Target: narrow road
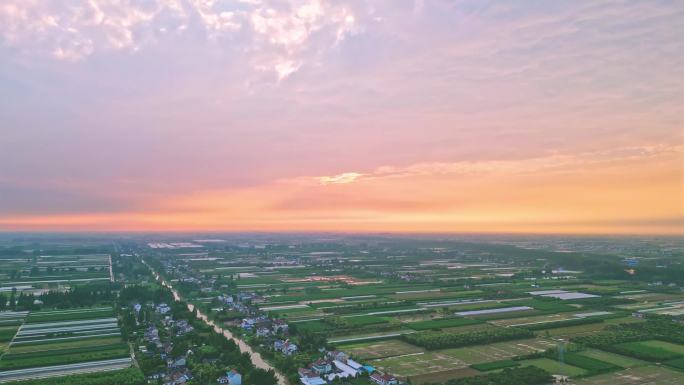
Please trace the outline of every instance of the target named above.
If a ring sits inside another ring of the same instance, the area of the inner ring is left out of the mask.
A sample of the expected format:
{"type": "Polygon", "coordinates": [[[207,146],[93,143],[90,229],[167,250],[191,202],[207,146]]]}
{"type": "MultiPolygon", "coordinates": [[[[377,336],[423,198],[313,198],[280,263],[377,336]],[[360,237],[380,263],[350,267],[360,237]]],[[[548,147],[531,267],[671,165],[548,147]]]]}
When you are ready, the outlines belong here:
{"type": "MultiPolygon", "coordinates": [[[[197,310],[197,318],[201,320],[212,328],[218,333],[229,339],[234,341],[239,347],[242,352],[247,352],[250,356],[252,363],[258,368],[266,370],[273,370],[280,385],[289,385],[286,377],[278,370],[265,361],[258,352],[256,352],[246,343],[242,340],[236,337],[227,329],[222,328],[217,325],[198,309],[197,310]]],[[[176,289],[166,281],[148,264],[141,258],[142,262],[149,268],[155,278],[164,286],[171,290],[176,301],[180,302],[182,298],[176,289]]],[[[187,301],[188,310],[194,311],[195,306],[187,301]]]]}

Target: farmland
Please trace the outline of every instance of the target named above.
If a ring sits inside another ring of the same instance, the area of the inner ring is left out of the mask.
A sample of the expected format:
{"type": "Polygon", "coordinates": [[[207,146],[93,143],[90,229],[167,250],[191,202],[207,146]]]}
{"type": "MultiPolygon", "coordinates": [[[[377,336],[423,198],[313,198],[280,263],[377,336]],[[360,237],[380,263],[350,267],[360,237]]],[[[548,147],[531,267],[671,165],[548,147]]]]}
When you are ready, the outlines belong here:
{"type": "Polygon", "coordinates": [[[614,365],[625,368],[637,367],[638,366],[643,366],[647,364],[646,362],[629,357],[603,351],[593,349],[589,349],[581,352],[579,354],[613,364],[614,365]]]}
{"type": "Polygon", "coordinates": [[[392,339],[382,341],[340,345],[339,347],[350,353],[352,356],[357,357],[362,360],[375,359],[396,356],[401,356],[424,352],[424,349],[407,343],[400,340],[392,339]]]}
{"type": "Polygon", "coordinates": [[[86,362],[90,367],[109,366],[118,369],[130,365],[129,346],[122,341],[117,319],[113,317],[112,307],[107,308],[93,308],[29,312],[24,323],[18,327],[8,347],[0,359],[0,378],[6,377],[16,379],[25,376],[30,377],[43,370],[46,374],[52,372],[57,373],[84,372],[86,362]]]}
{"type": "Polygon", "coordinates": [[[129,369],[132,364],[129,345],[123,339],[115,306],[117,291],[112,270],[111,241],[74,241],[47,237],[31,243],[30,252],[18,246],[0,253],[0,365],[0,383],[22,380],[50,383],[74,376],[83,376],[84,382],[104,379],[104,372],[123,383],[135,384],[129,381],[140,375],[140,371],[129,369]]]}
{"type": "MultiPolygon", "coordinates": [[[[684,330],[659,310],[675,311],[681,296],[679,289],[668,285],[652,285],[631,277],[595,276],[578,267],[566,275],[545,268],[568,263],[568,257],[604,260],[609,257],[530,250],[508,246],[456,242],[376,240],[369,243],[272,243],[263,248],[228,242],[197,242],[187,239],[143,240],[113,243],[121,255],[103,258],[101,251],[48,253],[8,258],[5,278],[20,277],[7,283],[33,282],[20,290],[5,290],[6,310],[0,313],[0,380],[51,374],[59,375],[127,369],[133,356],[143,374],[151,380],[208,372],[210,380],[193,379],[200,384],[213,384],[222,370],[234,368],[254,369],[241,362],[240,351],[253,351],[261,368],[273,368],[276,380],[285,378],[292,384],[302,383],[301,375],[313,376],[313,363],[324,361],[337,368],[339,376],[367,367],[415,384],[440,383],[476,376],[484,379],[502,372],[566,375],[575,383],[643,371],[645,378],[653,367],[667,368],[651,374],[665,377],[681,369],[684,356],[684,330]],[[240,350],[212,337],[214,325],[240,341],[240,350]],[[161,280],[178,292],[176,298],[155,282],[161,280]],[[211,327],[196,318],[194,311],[205,316],[211,327]],[[48,268],[53,277],[72,280],[49,282],[48,268]],[[564,351],[564,363],[559,362],[558,348],[564,351]],[[192,312],[177,302],[189,301],[192,312]],[[348,359],[353,366],[337,367],[348,359]],[[87,269],[70,268],[78,262],[87,269]]],[[[371,385],[365,376],[347,380],[356,385],[371,385]]],[[[620,258],[613,258],[616,267],[622,267],[620,258]]]]}
{"type": "Polygon", "coordinates": [[[667,342],[655,340],[649,340],[645,341],[631,342],[613,345],[617,351],[633,357],[651,361],[665,361],[677,358],[684,355],[684,346],[667,342]]]}
{"type": "Polygon", "coordinates": [[[679,385],[684,383],[684,372],[679,371],[658,366],[643,366],[620,371],[594,376],[576,381],[576,385],[614,385],[618,384],[623,385],[679,385]]]}
{"type": "Polygon", "coordinates": [[[540,358],[536,359],[524,360],[520,362],[520,366],[533,366],[544,370],[550,373],[563,374],[571,377],[575,377],[583,375],[587,373],[587,371],[581,368],[572,365],[559,363],[558,361],[547,358],[540,358]]]}
{"type": "MultiPolygon", "coordinates": [[[[373,352],[379,351],[390,352],[388,357],[369,361],[375,366],[384,369],[403,377],[412,377],[436,372],[440,372],[455,368],[465,368],[469,366],[479,364],[503,360],[534,353],[542,352],[555,345],[551,342],[541,339],[528,339],[511,342],[505,342],[481,345],[470,347],[429,351],[407,344],[398,345],[394,342],[387,341],[362,345],[365,349],[369,349],[373,352]]],[[[347,350],[347,345],[342,347],[347,350]]],[[[371,356],[367,352],[365,356],[371,356]]]]}
{"type": "MultiPolygon", "coordinates": [[[[642,300],[675,301],[679,295],[665,293],[638,282],[618,279],[590,279],[576,272],[556,280],[551,276],[526,281],[502,275],[529,272],[531,266],[550,259],[567,260],[568,256],[533,252],[538,258],[528,260],[512,248],[494,249],[479,245],[461,244],[444,255],[424,249],[395,249],[390,241],[382,251],[370,247],[367,253],[352,245],[336,245],[334,250],[318,252],[312,245],[260,251],[230,247],[219,250],[205,244],[209,258],[197,258],[197,253],[182,255],[180,251],[155,250],[149,259],[169,280],[200,280],[208,275],[216,280],[212,287],[235,288],[232,299],[241,303],[216,312],[215,317],[237,334],[243,336],[277,365],[285,362],[278,352],[264,347],[271,343],[272,338],[259,336],[222,316],[247,303],[253,304],[271,319],[283,320],[291,325],[290,339],[305,349],[300,358],[317,354],[309,342],[326,340],[331,347],[381,371],[417,383],[443,381],[511,368],[536,367],[553,374],[562,374],[580,378],[595,376],[650,364],[632,356],[618,354],[619,343],[604,348],[571,344],[567,362],[561,366],[554,352],[561,338],[566,342],[610,330],[616,325],[645,323],[644,319],[632,316],[627,306],[635,306],[642,300]],[[477,256],[483,250],[490,255],[486,260],[477,256]],[[522,266],[516,258],[521,258],[530,265],[522,266]]],[[[186,298],[206,298],[209,293],[221,294],[223,290],[184,283],[179,288],[186,298]]],[[[198,304],[210,313],[227,305],[222,302],[201,300],[198,304]]],[[[626,340],[621,343],[639,343],[637,350],[649,349],[648,342],[626,340]]],[[[291,381],[299,381],[291,370],[291,381]]]]}
{"type": "Polygon", "coordinates": [[[19,256],[0,256],[0,289],[9,290],[13,288],[29,293],[38,293],[45,289],[51,289],[66,285],[110,280],[110,254],[69,254],[67,255],[44,255],[27,257],[19,256]]]}

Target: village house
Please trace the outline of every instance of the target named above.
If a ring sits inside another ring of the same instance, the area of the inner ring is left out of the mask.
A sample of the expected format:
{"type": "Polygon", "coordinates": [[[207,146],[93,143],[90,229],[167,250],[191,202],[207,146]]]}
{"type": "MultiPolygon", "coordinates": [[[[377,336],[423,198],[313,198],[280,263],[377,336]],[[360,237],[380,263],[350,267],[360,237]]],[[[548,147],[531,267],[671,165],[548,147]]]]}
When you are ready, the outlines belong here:
{"type": "Polygon", "coordinates": [[[315,372],[320,375],[325,374],[332,372],[332,367],[331,363],[327,361],[322,359],[318,359],[311,364],[311,369],[315,372]]]}
{"type": "Polygon", "coordinates": [[[185,357],[181,357],[177,359],[168,358],[167,361],[166,359],[168,369],[169,368],[182,368],[186,366],[187,362],[186,358],[185,357]]]}
{"type": "Polygon", "coordinates": [[[242,375],[234,369],[227,373],[227,376],[229,381],[229,385],[241,385],[242,375]]]}
{"type": "Polygon", "coordinates": [[[167,304],[163,303],[160,304],[155,307],[155,312],[161,314],[165,314],[171,311],[171,309],[167,304]]]}
{"type": "Polygon", "coordinates": [[[157,380],[163,378],[164,378],[165,374],[164,372],[157,372],[147,376],[148,381],[149,380],[157,380]]]}
{"type": "Polygon", "coordinates": [[[293,343],[288,340],[282,341],[284,340],[276,340],[274,343],[274,350],[279,351],[286,355],[291,355],[295,353],[298,349],[298,347],[293,343]]]}
{"type": "Polygon", "coordinates": [[[371,374],[370,379],[378,385],[398,385],[398,380],[393,376],[389,374],[382,374],[378,372],[371,374]]]}
{"type": "Polygon", "coordinates": [[[173,371],[167,374],[164,378],[163,385],[183,385],[192,379],[192,374],[187,370],[180,371],[173,371]]]}
{"type": "Polygon", "coordinates": [[[195,329],[185,320],[181,320],[176,323],[177,332],[176,335],[179,336],[192,332],[195,329]]]}
{"type": "Polygon", "coordinates": [[[285,321],[278,319],[277,319],[273,321],[272,325],[272,329],[274,334],[281,332],[285,335],[288,331],[288,325],[285,321]]]}
{"type": "Polygon", "coordinates": [[[360,372],[347,364],[343,362],[338,360],[334,360],[333,363],[337,370],[335,373],[328,375],[328,380],[332,381],[333,379],[338,378],[343,378],[356,377],[360,372]]]}
{"type": "Polygon", "coordinates": [[[300,382],[304,385],[323,385],[328,383],[325,380],[318,376],[313,376],[315,377],[300,377],[300,382]]]}
{"type": "Polygon", "coordinates": [[[344,362],[347,360],[347,356],[344,352],[338,351],[328,351],[325,355],[327,359],[332,360],[338,360],[344,362]]]}
{"type": "Polygon", "coordinates": [[[254,318],[246,318],[242,320],[241,325],[240,325],[242,329],[247,330],[251,330],[254,328],[256,321],[254,318]]]}
{"type": "Polygon", "coordinates": [[[153,326],[149,326],[144,333],[144,338],[149,342],[155,342],[159,341],[159,332],[157,328],[153,326]]]}
{"type": "Polygon", "coordinates": [[[266,337],[270,335],[270,330],[266,328],[258,328],[256,332],[256,336],[261,338],[266,337]]]}
{"type": "Polygon", "coordinates": [[[272,326],[272,322],[269,318],[265,316],[261,316],[261,317],[256,318],[255,326],[258,328],[263,328],[268,329],[270,330],[272,326]]]}
{"type": "Polygon", "coordinates": [[[326,381],[324,380],[317,374],[311,370],[306,368],[298,368],[298,372],[302,385],[321,385],[326,384],[326,381]]]}
{"type": "Polygon", "coordinates": [[[231,305],[234,303],[233,297],[229,295],[219,295],[217,298],[220,303],[230,306],[231,305]]]}
{"type": "Polygon", "coordinates": [[[242,378],[241,374],[234,369],[225,373],[227,374],[216,379],[218,384],[237,385],[241,385],[241,382],[242,378]]]}

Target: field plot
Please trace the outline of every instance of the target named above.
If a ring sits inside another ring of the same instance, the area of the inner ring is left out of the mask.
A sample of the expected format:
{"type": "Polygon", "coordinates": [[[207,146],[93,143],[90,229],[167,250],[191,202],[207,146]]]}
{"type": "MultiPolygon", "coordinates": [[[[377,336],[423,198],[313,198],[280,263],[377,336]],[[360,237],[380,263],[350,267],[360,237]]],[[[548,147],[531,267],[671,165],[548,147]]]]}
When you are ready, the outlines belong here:
{"type": "Polygon", "coordinates": [[[548,332],[548,336],[555,337],[567,338],[583,336],[592,334],[604,329],[609,325],[605,323],[596,323],[563,327],[550,329],[539,332],[544,333],[548,332]]]}
{"type": "Polygon", "coordinates": [[[574,366],[566,364],[561,365],[558,361],[547,358],[538,358],[540,359],[525,360],[520,362],[521,366],[535,366],[544,370],[552,374],[560,374],[572,377],[575,376],[580,376],[587,373],[587,371],[581,368],[574,366]]]}
{"type": "Polygon", "coordinates": [[[0,312],[0,327],[13,326],[18,326],[22,324],[28,313],[29,312],[23,311],[18,312],[8,311],[0,312]]]}
{"type": "Polygon", "coordinates": [[[23,322],[28,312],[9,312],[0,312],[0,354],[6,351],[21,325],[23,322]]]}
{"type": "Polygon", "coordinates": [[[395,338],[400,336],[404,334],[410,334],[416,332],[412,330],[399,330],[397,331],[383,332],[362,334],[348,335],[331,338],[327,341],[334,344],[353,344],[360,343],[363,341],[369,341],[383,339],[383,340],[395,338]]]}
{"type": "MultiPolygon", "coordinates": [[[[483,318],[492,315],[496,315],[504,313],[523,312],[529,311],[533,311],[534,309],[528,306],[516,306],[512,307],[498,308],[478,310],[462,311],[455,313],[457,315],[466,317],[470,316],[475,317],[482,316],[483,318]]],[[[511,318],[514,316],[510,316],[511,318]]]]}
{"type": "Polygon", "coordinates": [[[652,366],[642,366],[605,374],[594,376],[584,379],[579,379],[574,382],[575,385],[669,385],[679,385],[684,384],[684,372],[669,369],[664,367],[651,365],[652,366]]]}
{"type": "Polygon", "coordinates": [[[634,357],[652,361],[663,361],[677,358],[684,355],[684,345],[675,344],[663,341],[655,340],[649,340],[647,341],[631,342],[614,345],[620,352],[634,357]]]}
{"type": "Polygon", "coordinates": [[[441,353],[457,358],[465,362],[469,365],[502,360],[518,356],[544,351],[556,345],[553,341],[538,338],[532,339],[504,342],[460,348],[442,350],[441,353]]]}
{"type": "Polygon", "coordinates": [[[420,353],[410,353],[372,361],[372,365],[400,376],[414,376],[468,367],[469,365],[506,359],[522,355],[543,351],[555,345],[553,342],[541,339],[524,340],[505,342],[461,348],[449,349],[420,353]]]}
{"type": "Polygon", "coordinates": [[[483,372],[501,369],[515,367],[519,366],[521,364],[517,361],[511,360],[500,360],[502,361],[497,361],[478,364],[471,365],[471,367],[479,371],[483,372]]]}
{"type": "Polygon", "coordinates": [[[569,352],[565,354],[565,363],[574,366],[587,370],[590,373],[595,374],[624,369],[624,368],[605,361],[583,355],[578,354],[574,352],[569,352]]]}
{"type": "Polygon", "coordinates": [[[442,331],[447,332],[453,332],[457,333],[466,332],[471,332],[489,330],[496,329],[497,326],[487,323],[477,323],[473,324],[455,327],[443,328],[442,331]]]}
{"type": "Polygon", "coordinates": [[[390,321],[384,317],[380,317],[372,315],[360,315],[358,316],[347,316],[343,318],[344,322],[348,324],[349,326],[354,327],[360,327],[364,326],[388,323],[390,321]]]}
{"type": "Polygon", "coordinates": [[[341,345],[339,348],[361,360],[385,358],[394,356],[412,354],[423,352],[425,350],[421,348],[396,339],[369,342],[341,345]]]}
{"type": "Polygon", "coordinates": [[[0,275],[0,289],[5,291],[15,287],[20,291],[33,291],[46,288],[55,288],[58,284],[68,282],[107,281],[111,279],[110,272],[111,263],[109,254],[80,254],[78,255],[60,255],[50,256],[46,255],[34,257],[0,258],[0,270],[7,273],[0,275]]]}
{"type": "Polygon", "coordinates": [[[464,291],[447,291],[439,289],[431,289],[433,290],[396,292],[396,294],[387,296],[390,298],[400,300],[424,300],[439,299],[444,300],[450,298],[466,298],[481,294],[483,292],[478,290],[464,291]]]}
{"type": "Polygon", "coordinates": [[[512,318],[508,319],[496,320],[491,321],[491,323],[500,326],[514,326],[533,325],[551,322],[554,322],[566,320],[575,318],[571,314],[567,313],[565,314],[556,314],[536,316],[519,318],[512,318]]]}
{"type": "Polygon", "coordinates": [[[415,353],[371,361],[371,365],[384,371],[387,371],[395,375],[403,377],[422,375],[439,372],[468,367],[467,363],[459,359],[441,352],[437,351],[433,352],[415,353]]]}
{"type": "Polygon", "coordinates": [[[648,363],[644,361],[639,360],[629,357],[613,353],[603,351],[595,349],[588,349],[590,350],[583,351],[578,354],[596,359],[616,365],[624,368],[628,368],[647,365],[648,363]]]}
{"type": "Polygon", "coordinates": [[[643,319],[627,316],[628,317],[616,318],[606,319],[603,323],[610,324],[617,324],[634,323],[638,323],[645,322],[645,320],[643,319]]]}
{"type": "Polygon", "coordinates": [[[291,325],[296,325],[296,330],[305,330],[311,332],[320,332],[330,330],[334,327],[320,320],[312,320],[310,321],[306,321],[292,322],[291,325]]]}
{"type": "Polygon", "coordinates": [[[77,320],[94,319],[108,317],[113,317],[113,309],[109,307],[103,307],[101,308],[78,309],[60,310],[55,310],[32,312],[29,315],[27,319],[27,323],[53,322],[60,321],[77,320]]]}
{"type": "Polygon", "coordinates": [[[414,330],[422,330],[439,329],[477,324],[481,323],[482,321],[464,318],[452,318],[448,319],[439,319],[428,321],[414,322],[405,324],[405,326],[410,328],[414,330]]]}
{"type": "Polygon", "coordinates": [[[480,374],[477,370],[470,368],[460,368],[444,371],[438,372],[434,372],[420,375],[410,376],[410,383],[416,385],[421,385],[427,383],[431,384],[438,383],[443,383],[449,380],[461,378],[474,376],[480,374]]]}
{"type": "Polygon", "coordinates": [[[132,361],[130,357],[116,359],[88,362],[66,365],[62,365],[34,368],[4,371],[0,372],[0,383],[22,380],[35,379],[39,379],[76,374],[80,374],[98,372],[118,370],[131,367],[132,361]]]}
{"type": "Polygon", "coordinates": [[[29,314],[25,323],[19,327],[7,350],[0,359],[0,381],[19,379],[35,378],[93,371],[119,369],[130,365],[130,353],[128,344],[121,341],[117,319],[112,316],[112,308],[92,308],[36,312],[29,314]],[[100,317],[106,314],[110,317],[100,317]]]}

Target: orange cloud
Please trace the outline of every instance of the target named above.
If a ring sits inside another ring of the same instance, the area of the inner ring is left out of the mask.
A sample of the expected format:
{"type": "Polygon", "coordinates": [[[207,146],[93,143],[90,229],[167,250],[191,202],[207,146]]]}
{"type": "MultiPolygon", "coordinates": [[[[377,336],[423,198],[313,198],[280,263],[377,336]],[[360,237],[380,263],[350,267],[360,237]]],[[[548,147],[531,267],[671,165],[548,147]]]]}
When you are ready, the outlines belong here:
{"type": "Polygon", "coordinates": [[[70,216],[43,216],[0,219],[0,228],[25,229],[131,230],[304,231],[481,232],[596,233],[684,233],[684,179],[681,147],[656,146],[643,149],[620,149],[576,155],[552,155],[548,157],[513,161],[491,161],[444,164],[421,164],[398,168],[383,167],[368,173],[352,172],[326,177],[294,178],[251,187],[201,191],[190,195],[174,196],[159,202],[150,202],[148,212],[70,216]]]}
{"type": "Polygon", "coordinates": [[[330,184],[343,184],[352,183],[359,178],[363,176],[363,174],[354,172],[348,172],[332,176],[328,176],[316,177],[315,179],[319,181],[319,183],[323,185],[330,184]]]}

